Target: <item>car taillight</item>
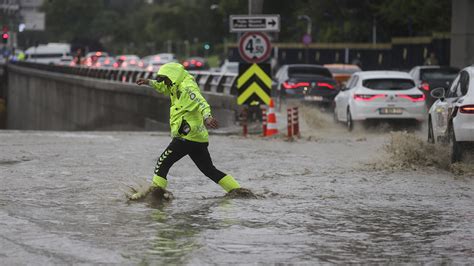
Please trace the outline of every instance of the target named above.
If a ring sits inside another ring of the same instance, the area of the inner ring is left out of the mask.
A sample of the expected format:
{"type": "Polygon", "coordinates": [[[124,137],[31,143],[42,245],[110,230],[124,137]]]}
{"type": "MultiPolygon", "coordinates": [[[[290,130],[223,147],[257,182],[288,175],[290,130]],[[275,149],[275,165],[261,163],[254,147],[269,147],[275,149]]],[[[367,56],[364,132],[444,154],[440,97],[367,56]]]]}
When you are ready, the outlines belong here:
{"type": "Polygon", "coordinates": [[[293,89],[301,87],[308,87],[310,86],[309,82],[300,82],[296,83],[290,82],[284,82],[283,85],[284,88],[287,89],[293,89]]]}
{"type": "Polygon", "coordinates": [[[430,87],[428,83],[424,82],[422,82],[420,86],[420,90],[421,89],[425,91],[429,91],[430,89],[430,87]]]}
{"type": "Polygon", "coordinates": [[[204,64],[202,62],[198,61],[197,60],[196,65],[198,67],[200,67],[204,64]]]}
{"type": "Polygon", "coordinates": [[[459,112],[461,113],[468,114],[474,114],[474,105],[464,105],[459,108],[459,112]]]}
{"type": "Polygon", "coordinates": [[[189,67],[189,63],[190,62],[186,61],[184,62],[183,63],[184,68],[185,67],[189,67]]]}
{"type": "Polygon", "coordinates": [[[318,87],[325,87],[330,89],[334,89],[334,85],[327,83],[323,82],[319,82],[317,83],[318,87]]]}
{"type": "Polygon", "coordinates": [[[374,95],[366,94],[354,94],[354,99],[360,101],[371,101],[378,98],[385,98],[385,94],[378,94],[374,95]]]}
{"type": "Polygon", "coordinates": [[[425,96],[424,94],[418,95],[410,95],[400,94],[396,96],[398,96],[398,97],[407,99],[413,102],[420,102],[425,100],[425,96]]]}
{"type": "Polygon", "coordinates": [[[114,69],[115,68],[118,68],[119,66],[119,64],[117,62],[113,64],[114,69]]]}

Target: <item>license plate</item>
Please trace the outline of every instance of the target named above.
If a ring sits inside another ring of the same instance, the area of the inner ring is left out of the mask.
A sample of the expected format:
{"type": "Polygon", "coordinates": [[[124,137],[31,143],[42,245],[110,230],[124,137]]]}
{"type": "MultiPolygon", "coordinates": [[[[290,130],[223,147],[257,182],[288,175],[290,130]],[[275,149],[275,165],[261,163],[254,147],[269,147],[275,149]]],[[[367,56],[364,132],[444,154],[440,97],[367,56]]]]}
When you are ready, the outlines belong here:
{"type": "Polygon", "coordinates": [[[323,97],[321,96],[305,96],[305,100],[314,101],[322,101],[323,99],[323,97]]]}
{"type": "Polygon", "coordinates": [[[379,113],[382,114],[401,114],[403,113],[403,109],[401,108],[380,108],[379,113]]]}

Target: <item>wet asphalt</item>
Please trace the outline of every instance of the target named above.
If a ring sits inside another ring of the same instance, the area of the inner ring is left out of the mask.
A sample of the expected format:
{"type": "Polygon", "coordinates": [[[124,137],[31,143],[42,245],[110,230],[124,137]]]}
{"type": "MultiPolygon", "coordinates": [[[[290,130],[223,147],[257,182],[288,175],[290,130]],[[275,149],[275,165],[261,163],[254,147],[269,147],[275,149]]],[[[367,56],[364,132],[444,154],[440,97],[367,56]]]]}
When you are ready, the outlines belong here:
{"type": "Polygon", "coordinates": [[[432,167],[417,169],[376,169],[369,165],[385,158],[383,147],[390,139],[388,132],[346,132],[342,129],[318,130],[307,126],[301,139],[289,142],[282,137],[266,139],[256,136],[211,136],[209,150],[217,168],[234,176],[242,185],[258,195],[258,199],[228,199],[220,187],[201,174],[188,157],[181,160],[170,170],[168,189],[174,194],[175,200],[154,206],[127,201],[124,195],[128,185],[148,184],[157,158],[171,140],[166,133],[141,132],[62,132],[0,131],[0,265],[23,264],[37,265],[54,264],[148,264],[155,265],[250,264],[395,263],[474,264],[474,258],[474,180],[472,175],[458,177],[449,172],[432,167]]]}

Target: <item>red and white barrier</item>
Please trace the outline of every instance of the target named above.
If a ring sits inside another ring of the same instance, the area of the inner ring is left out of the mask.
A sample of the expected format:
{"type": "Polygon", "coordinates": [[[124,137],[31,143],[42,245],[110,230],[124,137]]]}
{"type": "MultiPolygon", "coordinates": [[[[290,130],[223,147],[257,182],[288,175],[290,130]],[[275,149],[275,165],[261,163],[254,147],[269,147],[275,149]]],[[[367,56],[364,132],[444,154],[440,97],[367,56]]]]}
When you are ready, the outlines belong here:
{"type": "Polygon", "coordinates": [[[300,135],[299,124],[299,114],[298,107],[293,107],[293,111],[292,115],[293,121],[292,119],[293,131],[293,135],[297,137],[301,136],[300,135]]]}
{"type": "Polygon", "coordinates": [[[262,134],[265,138],[266,135],[267,127],[267,111],[264,107],[260,110],[262,110],[262,134]]]}
{"type": "Polygon", "coordinates": [[[298,107],[294,107],[292,108],[287,108],[287,134],[288,138],[292,138],[293,136],[298,137],[300,137],[299,122],[299,112],[298,107]]]}
{"type": "Polygon", "coordinates": [[[287,134],[288,138],[292,138],[293,134],[292,121],[293,121],[292,117],[293,111],[292,113],[292,108],[287,108],[287,134]]]}

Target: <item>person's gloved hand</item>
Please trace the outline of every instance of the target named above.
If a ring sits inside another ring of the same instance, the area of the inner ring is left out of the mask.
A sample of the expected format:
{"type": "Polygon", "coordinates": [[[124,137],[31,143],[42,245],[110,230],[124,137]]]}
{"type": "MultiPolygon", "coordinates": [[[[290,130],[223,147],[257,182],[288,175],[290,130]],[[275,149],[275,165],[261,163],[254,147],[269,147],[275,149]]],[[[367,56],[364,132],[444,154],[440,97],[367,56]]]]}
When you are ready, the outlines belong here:
{"type": "Polygon", "coordinates": [[[207,128],[215,129],[218,128],[218,121],[214,118],[211,116],[210,116],[205,119],[205,124],[207,128]]]}
{"type": "Polygon", "coordinates": [[[149,81],[148,79],[140,78],[136,81],[137,86],[138,85],[149,85],[149,81]]]}

